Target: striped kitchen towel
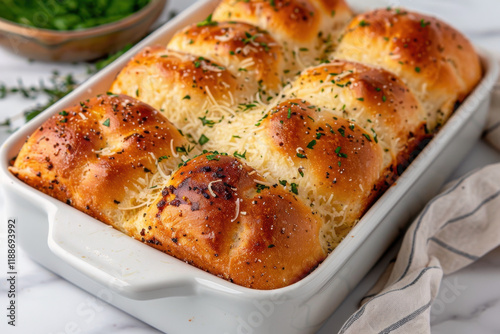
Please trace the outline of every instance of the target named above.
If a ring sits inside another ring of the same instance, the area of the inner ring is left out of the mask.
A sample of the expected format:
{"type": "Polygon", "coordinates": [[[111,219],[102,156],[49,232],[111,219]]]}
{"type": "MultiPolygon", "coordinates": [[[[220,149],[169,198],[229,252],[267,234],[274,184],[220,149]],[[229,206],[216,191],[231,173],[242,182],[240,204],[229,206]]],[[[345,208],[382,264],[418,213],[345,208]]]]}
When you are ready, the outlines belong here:
{"type": "MultiPolygon", "coordinates": [[[[362,333],[430,333],[430,316],[431,306],[438,292],[442,277],[465,267],[500,245],[500,164],[494,164],[470,173],[449,186],[439,195],[430,201],[410,227],[405,236],[396,261],[391,264],[373,288],[362,301],[362,305],[344,324],[339,333],[353,334],[362,333]]],[[[500,84],[497,84],[493,93],[493,102],[488,124],[485,130],[484,138],[500,151],[500,84]]]]}

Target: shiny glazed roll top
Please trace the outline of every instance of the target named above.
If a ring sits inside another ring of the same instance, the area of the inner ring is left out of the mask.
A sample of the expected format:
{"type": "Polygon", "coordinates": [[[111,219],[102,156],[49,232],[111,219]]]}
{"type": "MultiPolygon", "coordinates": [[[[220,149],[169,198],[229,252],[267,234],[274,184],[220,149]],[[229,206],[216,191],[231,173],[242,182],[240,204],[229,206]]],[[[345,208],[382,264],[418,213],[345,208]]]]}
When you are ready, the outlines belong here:
{"type": "Polygon", "coordinates": [[[361,216],[381,190],[386,187],[386,171],[383,162],[383,151],[380,145],[375,142],[373,135],[349,120],[339,117],[327,110],[322,110],[302,100],[288,100],[273,108],[268,117],[261,123],[265,131],[262,135],[268,143],[269,149],[283,155],[293,163],[291,170],[295,171],[298,177],[280,182],[293,192],[300,192],[300,197],[307,201],[307,198],[313,199],[313,211],[318,210],[319,215],[324,215],[323,210],[330,208],[330,217],[324,217],[327,222],[322,231],[323,247],[327,250],[331,250],[338,237],[343,237],[361,216]],[[297,190],[293,189],[293,181],[298,184],[297,190]]]}
{"type": "Polygon", "coordinates": [[[394,168],[398,164],[403,163],[423,140],[428,137],[426,126],[426,114],[419,102],[405,84],[395,75],[385,70],[347,61],[339,60],[330,63],[307,69],[294,81],[289,89],[284,91],[284,95],[294,98],[304,99],[320,108],[328,108],[335,116],[344,118],[355,123],[365,129],[374,141],[378,142],[384,150],[384,157],[385,167],[394,168]]]}
{"type": "Polygon", "coordinates": [[[30,136],[19,153],[10,171],[20,179],[31,186],[92,216],[123,231],[124,208],[135,205],[140,199],[138,189],[148,188],[150,178],[160,167],[169,174],[181,160],[173,156],[171,148],[184,145],[185,141],[175,127],[150,106],[124,95],[116,96],[101,95],[64,110],[51,117],[30,136]]]}
{"type": "Polygon", "coordinates": [[[269,32],[284,48],[289,60],[299,61],[298,66],[302,68],[309,66],[316,60],[321,59],[325,51],[330,51],[337,41],[341,31],[352,17],[352,12],[344,0],[278,0],[274,1],[260,0],[241,1],[227,0],[222,0],[214,12],[213,19],[219,21],[237,21],[249,23],[269,32]]]}
{"type": "Polygon", "coordinates": [[[424,15],[400,9],[392,9],[388,8],[374,11],[359,15],[349,24],[337,49],[332,56],[336,59],[352,60],[384,68],[394,73],[404,81],[419,100],[426,112],[429,130],[433,131],[444,123],[456,108],[479,82],[482,74],[480,60],[470,42],[459,32],[447,24],[437,19],[424,15]]]}
{"type": "Polygon", "coordinates": [[[256,92],[261,91],[264,99],[271,93],[277,93],[290,76],[290,68],[285,65],[284,57],[281,46],[272,38],[268,32],[248,24],[235,22],[220,22],[212,21],[194,24],[176,33],[167,46],[170,50],[189,53],[195,55],[202,56],[226,68],[235,76],[241,79],[256,92]]]}
{"type": "Polygon", "coordinates": [[[209,272],[243,286],[263,290],[280,288],[296,282],[308,274],[325,258],[326,254],[321,247],[319,237],[320,222],[300,200],[277,185],[270,185],[254,170],[237,159],[223,154],[209,152],[187,162],[172,175],[155,204],[150,206],[144,219],[141,217],[134,222],[124,226],[130,235],[158,249],[209,272]]]}
{"type": "Polygon", "coordinates": [[[247,84],[243,78],[239,78],[226,68],[203,57],[190,55],[186,53],[170,51],[163,47],[147,47],[132,59],[118,75],[110,89],[112,93],[130,95],[153,106],[178,127],[199,122],[197,118],[204,115],[207,109],[210,117],[220,117],[234,114],[234,108],[237,103],[254,97],[256,92],[252,86],[247,84]]]}

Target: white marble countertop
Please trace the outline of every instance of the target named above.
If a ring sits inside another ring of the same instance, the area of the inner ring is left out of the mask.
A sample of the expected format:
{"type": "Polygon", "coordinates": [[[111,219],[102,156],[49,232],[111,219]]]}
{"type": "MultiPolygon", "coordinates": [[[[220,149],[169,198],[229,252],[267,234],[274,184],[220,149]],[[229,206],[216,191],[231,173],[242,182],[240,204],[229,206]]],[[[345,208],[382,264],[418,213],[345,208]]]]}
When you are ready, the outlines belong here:
{"type": "MultiPolygon", "coordinates": [[[[122,334],[145,333],[159,333],[155,329],[89,294],[45,269],[27,257],[23,250],[19,248],[18,255],[19,276],[18,285],[18,327],[14,328],[6,325],[4,311],[0,323],[0,333],[118,333],[122,334]]],[[[500,333],[500,247],[472,265],[454,274],[444,278],[438,298],[432,305],[432,333],[500,333]]],[[[425,11],[430,11],[446,19],[465,32],[477,43],[500,53],[500,22],[493,16],[500,11],[500,2],[496,0],[481,1],[482,5],[478,6],[476,1],[469,0],[451,1],[422,0],[364,1],[349,1],[355,4],[400,5],[425,11]]],[[[84,65],[60,65],[35,62],[31,63],[0,50],[0,81],[12,85],[18,77],[27,83],[36,82],[41,78],[47,78],[54,68],[62,72],[85,73],[84,65]]],[[[358,302],[376,280],[387,264],[397,253],[398,244],[395,244],[384,256],[328,320],[318,334],[336,333],[348,317],[356,310],[358,302]]],[[[458,166],[453,177],[459,176],[475,168],[500,161],[500,154],[480,140],[465,161],[458,166]]],[[[0,101],[0,121],[33,103],[14,98],[0,101]]],[[[0,193],[0,210],[2,218],[0,233],[0,254],[6,254],[4,223],[5,203],[0,193]]],[[[2,277],[0,285],[0,306],[4,308],[7,292],[7,285],[4,277],[6,263],[2,262],[2,277]]],[[[179,11],[195,1],[171,0],[163,18],[173,8],[179,11]]],[[[0,144],[5,139],[6,133],[0,133],[0,144]]]]}

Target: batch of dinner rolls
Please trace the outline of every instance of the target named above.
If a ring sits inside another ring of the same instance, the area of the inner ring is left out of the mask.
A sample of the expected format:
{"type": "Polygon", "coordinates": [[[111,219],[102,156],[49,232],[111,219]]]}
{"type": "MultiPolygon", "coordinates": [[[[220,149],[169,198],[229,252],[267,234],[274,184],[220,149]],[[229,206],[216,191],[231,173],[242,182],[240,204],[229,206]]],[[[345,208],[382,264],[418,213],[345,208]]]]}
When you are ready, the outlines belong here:
{"type": "Polygon", "coordinates": [[[65,109],[50,118],[29,137],[9,170],[22,181],[157,249],[208,272],[245,287],[257,289],[276,289],[295,283],[312,272],[343,239],[371,205],[392,183],[473,89],[483,75],[480,60],[470,42],[460,33],[440,20],[401,9],[384,8],[355,16],[344,0],[222,0],[207,18],[176,33],[168,44],[148,47],[137,54],[119,73],[108,92],[65,109]]]}

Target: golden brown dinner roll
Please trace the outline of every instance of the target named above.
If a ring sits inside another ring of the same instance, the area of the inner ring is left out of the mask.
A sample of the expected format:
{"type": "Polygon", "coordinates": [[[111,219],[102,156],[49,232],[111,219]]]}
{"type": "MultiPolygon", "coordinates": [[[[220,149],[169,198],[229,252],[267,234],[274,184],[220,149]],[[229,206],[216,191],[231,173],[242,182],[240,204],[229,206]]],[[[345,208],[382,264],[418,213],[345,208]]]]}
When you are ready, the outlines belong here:
{"type": "Polygon", "coordinates": [[[445,23],[432,17],[400,9],[393,9],[388,8],[373,11],[357,16],[348,26],[338,48],[333,54],[334,58],[351,60],[382,67],[394,73],[404,81],[419,100],[426,112],[429,130],[433,131],[447,120],[456,107],[470,92],[480,79],[482,72],[479,58],[470,42],[459,32],[445,23]]]}
{"type": "Polygon", "coordinates": [[[342,29],[352,17],[352,13],[344,0],[277,0],[273,1],[261,0],[238,1],[230,0],[222,0],[214,12],[213,19],[217,21],[236,21],[249,23],[269,32],[284,48],[289,59],[298,61],[300,69],[309,66],[315,61],[323,57],[323,52],[332,48],[336,43],[342,29]]]}
{"type": "Polygon", "coordinates": [[[335,116],[344,118],[353,122],[365,129],[376,142],[380,143],[385,153],[385,166],[391,168],[408,159],[409,155],[422,140],[429,136],[426,132],[426,114],[418,101],[403,82],[395,75],[385,70],[366,66],[359,63],[340,60],[332,63],[310,68],[304,71],[284,94],[292,98],[304,99],[320,108],[327,108],[332,111],[335,116]]]}
{"type": "Polygon", "coordinates": [[[254,82],[247,83],[244,78],[236,76],[226,68],[200,56],[195,56],[180,52],[170,51],[163,47],[158,46],[145,49],[133,58],[119,74],[110,89],[113,93],[131,95],[161,111],[163,115],[178,127],[191,126],[195,127],[201,124],[197,117],[210,117],[215,119],[234,114],[237,104],[247,100],[254,100],[258,84],[254,82]]]}
{"type": "Polygon", "coordinates": [[[270,112],[269,116],[262,123],[270,149],[275,150],[293,162],[293,169],[298,171],[303,182],[299,183],[298,191],[303,192],[302,197],[309,196],[315,199],[315,204],[332,206],[335,211],[333,217],[329,217],[338,228],[333,237],[325,234],[332,226],[326,226],[323,236],[325,248],[330,250],[335,239],[346,235],[340,232],[348,231],[368,207],[376,195],[384,185],[385,179],[385,167],[383,163],[383,150],[376,142],[373,135],[347,119],[333,116],[330,112],[320,109],[304,101],[298,100],[289,100],[280,104],[270,112]]]}
{"type": "Polygon", "coordinates": [[[217,22],[213,21],[212,24],[194,24],[178,32],[171,40],[167,46],[170,50],[189,53],[196,56],[202,56],[228,69],[234,76],[242,78],[255,92],[261,91],[265,100],[269,95],[269,91],[277,93],[290,76],[291,70],[285,64],[281,47],[267,32],[249,24],[234,22],[217,22]]]}
{"type": "Polygon", "coordinates": [[[102,95],[64,110],[51,117],[31,135],[21,150],[10,170],[17,177],[31,186],[123,231],[121,224],[126,209],[143,201],[143,190],[154,186],[152,177],[161,168],[163,174],[170,174],[180,161],[179,155],[175,150],[181,151],[185,141],[176,128],[151,107],[125,95],[115,96],[102,95]]]}
{"type": "Polygon", "coordinates": [[[308,206],[313,214],[321,218],[322,222],[320,239],[325,252],[331,251],[342,239],[349,230],[354,225],[378,194],[392,182],[391,167],[384,163],[384,151],[370,130],[365,130],[355,123],[336,115],[332,110],[315,106],[303,100],[292,99],[281,102],[268,110],[256,108],[240,115],[229,124],[222,124],[224,131],[215,128],[209,135],[212,140],[208,145],[208,149],[222,148],[230,154],[239,157],[263,175],[273,184],[278,184],[295,195],[308,206]]]}
{"type": "Polygon", "coordinates": [[[268,185],[265,179],[254,170],[235,158],[215,152],[210,152],[197,157],[189,161],[172,175],[156,202],[148,210],[145,218],[125,226],[130,234],[156,248],[207,271],[243,286],[258,289],[273,289],[283,287],[300,280],[316,267],[327,256],[320,246],[319,235],[320,222],[303,203],[277,185],[268,185]]]}

